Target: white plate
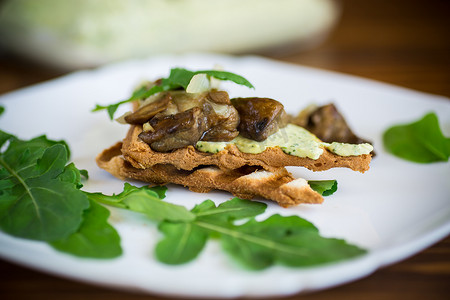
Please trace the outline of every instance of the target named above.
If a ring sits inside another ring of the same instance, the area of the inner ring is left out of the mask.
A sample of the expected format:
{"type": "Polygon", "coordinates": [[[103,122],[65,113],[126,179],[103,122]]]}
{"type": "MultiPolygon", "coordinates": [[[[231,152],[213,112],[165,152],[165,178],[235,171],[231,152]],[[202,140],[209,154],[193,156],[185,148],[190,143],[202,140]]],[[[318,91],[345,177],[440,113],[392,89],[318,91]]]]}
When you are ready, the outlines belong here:
{"type": "MultiPolygon", "coordinates": [[[[304,291],[323,289],[366,276],[382,266],[396,262],[416,253],[438,241],[450,233],[450,163],[416,164],[397,159],[384,151],[381,142],[381,134],[389,125],[416,120],[429,111],[437,112],[445,134],[450,136],[450,102],[447,98],[430,95],[359,78],[252,57],[237,58],[222,56],[196,54],[183,56],[167,56],[116,64],[96,70],[79,72],[48,82],[3,95],[0,102],[7,110],[0,120],[0,128],[26,139],[45,133],[50,139],[67,139],[72,151],[72,158],[78,168],[89,170],[90,178],[83,189],[90,191],[100,191],[107,194],[121,191],[123,183],[95,166],[94,158],[101,151],[124,137],[127,127],[109,121],[105,112],[90,113],[95,103],[112,103],[128,96],[134,86],[142,80],[166,76],[170,67],[179,66],[194,69],[205,69],[220,64],[227,70],[243,75],[255,85],[255,91],[226,82],[223,87],[233,96],[264,96],[281,100],[288,112],[295,113],[311,102],[322,103],[335,102],[356,133],[373,141],[378,155],[372,162],[370,171],[362,174],[343,169],[314,173],[301,168],[290,168],[294,175],[308,179],[338,179],[339,190],[321,205],[301,205],[287,210],[270,203],[266,214],[299,215],[314,223],[324,236],[342,238],[369,250],[368,254],[360,258],[326,266],[306,269],[275,267],[256,272],[243,270],[226,256],[215,241],[210,241],[198,259],[183,266],[167,266],[156,261],[153,257],[154,246],[160,236],[155,224],[129,212],[113,209],[110,221],[121,234],[124,256],[111,260],[81,259],[55,251],[44,243],[19,239],[0,233],[0,255],[4,258],[37,269],[70,278],[117,288],[124,288],[168,295],[199,297],[281,296],[304,291]]],[[[176,186],[169,186],[166,200],[190,208],[208,198],[218,203],[230,198],[229,194],[221,192],[198,194],[176,186]]]]}

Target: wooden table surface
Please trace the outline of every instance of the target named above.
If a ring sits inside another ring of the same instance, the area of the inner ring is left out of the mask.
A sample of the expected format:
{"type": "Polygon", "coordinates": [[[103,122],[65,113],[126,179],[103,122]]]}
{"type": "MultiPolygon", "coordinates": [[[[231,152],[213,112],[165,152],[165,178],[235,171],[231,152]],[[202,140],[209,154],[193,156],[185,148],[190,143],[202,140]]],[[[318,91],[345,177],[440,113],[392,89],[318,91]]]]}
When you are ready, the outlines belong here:
{"type": "MultiPolygon", "coordinates": [[[[318,48],[302,53],[291,53],[287,55],[265,55],[283,61],[356,75],[410,88],[421,91],[450,97],[450,0],[347,0],[342,2],[344,10],[341,21],[327,41],[318,48]]],[[[450,237],[418,254],[401,262],[381,269],[367,277],[348,284],[310,294],[295,295],[283,299],[366,299],[450,299],[450,237]]],[[[113,290],[51,276],[25,268],[0,260],[0,299],[63,299],[67,300],[74,299],[96,300],[101,299],[168,299],[152,295],[136,294],[113,290]]],[[[11,54],[3,53],[0,57],[0,94],[62,75],[66,72],[34,64],[11,54]]]]}

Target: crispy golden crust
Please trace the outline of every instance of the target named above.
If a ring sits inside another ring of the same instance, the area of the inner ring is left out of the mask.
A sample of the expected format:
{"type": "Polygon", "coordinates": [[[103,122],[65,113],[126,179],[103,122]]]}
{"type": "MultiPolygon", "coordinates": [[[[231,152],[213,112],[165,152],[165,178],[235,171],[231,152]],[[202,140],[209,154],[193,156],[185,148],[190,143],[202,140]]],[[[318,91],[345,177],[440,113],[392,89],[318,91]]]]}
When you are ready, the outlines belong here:
{"type": "Polygon", "coordinates": [[[227,191],[231,193],[235,196],[247,199],[251,199],[258,196],[278,202],[281,206],[286,207],[303,203],[320,203],[324,200],[321,195],[311,189],[305,179],[296,179],[284,168],[278,168],[275,172],[271,172],[262,170],[253,170],[249,171],[245,168],[225,171],[218,168],[209,166],[205,167],[200,167],[193,170],[181,170],[170,164],[154,164],[148,168],[134,168],[122,155],[122,142],[117,144],[99,154],[96,161],[99,166],[118,178],[123,179],[129,178],[139,180],[153,184],[160,184],[173,183],[189,187],[190,190],[197,192],[208,192],[215,189],[227,191]]]}
{"type": "Polygon", "coordinates": [[[259,166],[266,170],[273,172],[280,168],[287,166],[301,166],[314,171],[322,171],[338,167],[350,168],[355,171],[364,172],[368,170],[372,155],[350,156],[345,157],[336,155],[324,149],[323,154],[316,160],[289,155],[285,153],[279,148],[268,148],[264,152],[257,154],[242,153],[236,146],[230,145],[223,151],[214,154],[197,151],[193,146],[182,148],[169,153],[155,152],[145,143],[138,138],[138,134],[143,130],[140,126],[131,126],[126,138],[123,143],[122,151],[123,157],[136,168],[145,169],[150,168],[158,164],[173,164],[177,169],[192,170],[199,166],[212,165],[216,166],[223,170],[234,170],[244,166],[259,166]]]}

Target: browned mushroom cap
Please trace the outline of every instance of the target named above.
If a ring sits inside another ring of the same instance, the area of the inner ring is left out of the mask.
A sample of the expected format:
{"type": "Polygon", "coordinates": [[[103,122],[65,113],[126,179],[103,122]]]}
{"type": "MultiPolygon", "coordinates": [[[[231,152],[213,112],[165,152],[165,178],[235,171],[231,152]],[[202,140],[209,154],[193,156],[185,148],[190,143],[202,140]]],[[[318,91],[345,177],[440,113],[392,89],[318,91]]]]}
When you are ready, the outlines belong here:
{"type": "Polygon", "coordinates": [[[153,129],[149,131],[144,131],[139,134],[139,138],[151,146],[154,151],[165,152],[175,149],[195,144],[202,136],[206,128],[204,117],[201,108],[197,107],[175,114],[164,116],[161,118],[153,118],[149,122],[153,129]]]}
{"type": "Polygon", "coordinates": [[[158,99],[140,108],[134,112],[124,118],[127,123],[136,125],[137,124],[144,124],[153,117],[160,112],[166,109],[172,97],[171,97],[170,93],[162,93],[158,99]]]}
{"type": "Polygon", "coordinates": [[[208,127],[201,139],[201,140],[206,141],[229,141],[236,137],[239,133],[237,129],[239,122],[239,115],[236,109],[232,105],[222,104],[217,104],[207,101],[203,104],[203,111],[207,118],[208,127]]]}
{"type": "Polygon", "coordinates": [[[286,126],[287,122],[287,115],[282,104],[275,100],[267,98],[235,98],[230,100],[239,113],[240,121],[238,128],[238,130],[242,136],[257,141],[263,141],[270,135],[276,132],[280,128],[286,126]]]}
{"type": "MultiPolygon", "coordinates": [[[[323,141],[329,143],[336,142],[356,144],[365,143],[371,143],[371,142],[359,137],[353,133],[342,114],[338,110],[334,104],[329,104],[317,107],[313,106],[307,107],[291,120],[291,123],[303,127],[314,134],[323,141]]],[[[375,156],[375,152],[372,150],[372,156],[375,156]]]]}
{"type": "Polygon", "coordinates": [[[340,113],[334,104],[331,103],[323,106],[308,108],[300,112],[296,117],[291,120],[291,122],[304,128],[315,134],[321,140],[328,143],[335,142],[350,143],[357,144],[367,142],[367,141],[355,135],[348,125],[344,117],[340,113]]]}
{"type": "Polygon", "coordinates": [[[208,94],[208,99],[215,103],[220,104],[231,104],[228,93],[225,91],[211,90],[208,94]]]}

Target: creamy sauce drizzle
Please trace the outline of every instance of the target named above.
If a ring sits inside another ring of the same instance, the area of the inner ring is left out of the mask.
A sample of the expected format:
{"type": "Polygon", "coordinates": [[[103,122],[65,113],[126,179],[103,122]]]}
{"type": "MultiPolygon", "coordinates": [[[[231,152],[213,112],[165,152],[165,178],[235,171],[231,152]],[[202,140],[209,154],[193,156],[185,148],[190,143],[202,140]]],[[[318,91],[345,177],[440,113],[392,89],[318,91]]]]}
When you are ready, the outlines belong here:
{"type": "Polygon", "coordinates": [[[323,152],[325,148],[337,155],[344,156],[358,156],[364,154],[369,154],[373,149],[372,145],[366,143],[364,144],[330,143],[326,143],[321,141],[314,135],[305,129],[293,124],[289,124],[270,136],[266,140],[259,142],[239,136],[228,142],[211,142],[201,141],[197,142],[196,147],[199,151],[210,153],[217,153],[225,149],[226,145],[233,144],[242,152],[247,153],[258,154],[271,147],[280,147],[284,153],[300,157],[305,157],[313,159],[318,159],[323,152]]]}

